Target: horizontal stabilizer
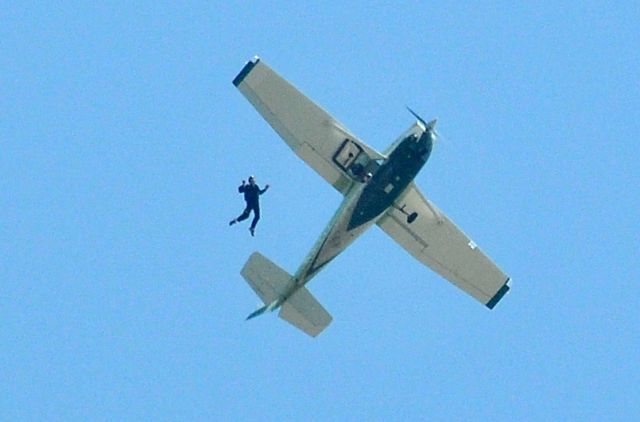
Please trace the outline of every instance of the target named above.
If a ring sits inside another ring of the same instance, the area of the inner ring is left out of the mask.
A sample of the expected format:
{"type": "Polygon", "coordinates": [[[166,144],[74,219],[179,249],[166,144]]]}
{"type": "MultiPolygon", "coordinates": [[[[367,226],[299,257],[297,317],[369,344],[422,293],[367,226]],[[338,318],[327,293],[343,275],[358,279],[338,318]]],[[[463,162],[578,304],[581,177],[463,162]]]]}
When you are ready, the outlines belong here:
{"type": "Polygon", "coordinates": [[[270,304],[278,299],[286,292],[291,276],[285,271],[258,252],[254,252],[249,258],[241,271],[241,274],[264,303],[266,305],[270,304]]]}
{"type": "Polygon", "coordinates": [[[287,321],[314,338],[327,327],[332,321],[332,317],[313,296],[306,287],[302,287],[289,297],[282,305],[279,317],[287,321]]]}
{"type": "Polygon", "coordinates": [[[300,287],[288,296],[295,287],[291,275],[282,269],[258,252],[254,252],[249,258],[241,271],[242,275],[261,299],[265,305],[249,315],[247,319],[253,318],[265,313],[281,308],[279,315],[280,317],[311,336],[315,337],[331,323],[332,318],[328,313],[311,294],[305,287],[300,287]]]}

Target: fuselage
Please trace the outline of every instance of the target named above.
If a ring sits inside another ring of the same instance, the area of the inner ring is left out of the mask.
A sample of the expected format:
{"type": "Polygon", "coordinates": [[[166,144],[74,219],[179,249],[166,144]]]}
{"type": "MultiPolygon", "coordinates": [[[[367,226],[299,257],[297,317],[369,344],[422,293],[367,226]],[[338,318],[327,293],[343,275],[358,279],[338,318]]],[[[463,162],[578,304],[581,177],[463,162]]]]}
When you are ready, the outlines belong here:
{"type": "Polygon", "coordinates": [[[433,132],[416,124],[391,146],[392,148],[387,157],[375,170],[367,182],[357,179],[311,251],[294,276],[287,296],[293,294],[298,287],[304,285],[326,265],[350,245],[358,237],[374,224],[405,190],[425,164],[432,150],[434,136],[433,132]]]}

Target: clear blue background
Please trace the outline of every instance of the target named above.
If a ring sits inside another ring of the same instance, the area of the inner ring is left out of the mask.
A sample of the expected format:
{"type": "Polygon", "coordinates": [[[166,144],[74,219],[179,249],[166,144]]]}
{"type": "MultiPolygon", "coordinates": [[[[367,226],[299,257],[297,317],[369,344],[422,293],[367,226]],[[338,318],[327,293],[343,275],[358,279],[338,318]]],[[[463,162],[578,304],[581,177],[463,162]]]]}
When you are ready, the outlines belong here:
{"type": "Polygon", "coordinates": [[[212,2],[59,2],[4,2],[0,10],[0,420],[634,420],[640,416],[640,225],[639,221],[640,13],[637,2],[473,2],[469,4],[412,2],[212,2]],[[255,53],[369,144],[381,151],[412,123],[407,104],[429,119],[437,116],[443,137],[416,183],[513,278],[511,293],[491,312],[417,262],[376,227],[370,230],[308,286],[335,318],[330,328],[313,340],[272,315],[244,322],[259,300],[238,273],[251,251],[259,250],[293,273],[341,201],[341,196],[295,156],[234,87],[231,80],[255,53]],[[263,216],[253,239],[245,223],[231,228],[226,224],[244,208],[236,186],[251,173],[272,189],[262,198],[263,216]]]}

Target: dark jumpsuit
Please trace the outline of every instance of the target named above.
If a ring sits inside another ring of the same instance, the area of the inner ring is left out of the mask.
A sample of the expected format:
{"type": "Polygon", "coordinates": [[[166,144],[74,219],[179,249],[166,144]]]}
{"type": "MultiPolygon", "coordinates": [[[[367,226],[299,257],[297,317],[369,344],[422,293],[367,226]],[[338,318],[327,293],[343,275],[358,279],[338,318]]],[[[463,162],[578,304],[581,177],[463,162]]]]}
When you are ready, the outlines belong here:
{"type": "Polygon", "coordinates": [[[242,221],[248,218],[251,211],[255,212],[254,213],[254,217],[251,225],[251,229],[255,229],[255,227],[260,217],[259,196],[265,192],[266,192],[267,188],[261,190],[257,184],[252,185],[250,184],[245,184],[238,187],[239,193],[244,193],[244,198],[247,204],[245,209],[241,215],[237,219],[238,222],[242,221]]]}

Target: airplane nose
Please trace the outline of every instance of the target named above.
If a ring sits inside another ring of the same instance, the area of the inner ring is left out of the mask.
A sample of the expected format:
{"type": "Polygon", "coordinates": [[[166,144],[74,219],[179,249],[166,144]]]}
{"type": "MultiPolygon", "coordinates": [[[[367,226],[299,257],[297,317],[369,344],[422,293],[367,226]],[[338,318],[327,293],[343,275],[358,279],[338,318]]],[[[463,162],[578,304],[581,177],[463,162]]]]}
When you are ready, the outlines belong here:
{"type": "Polygon", "coordinates": [[[431,145],[435,142],[436,136],[433,130],[429,129],[427,129],[423,134],[419,140],[427,145],[431,145]]]}
{"type": "Polygon", "coordinates": [[[428,130],[424,132],[420,138],[419,143],[423,152],[421,155],[429,156],[433,147],[435,140],[436,136],[432,130],[428,129],[428,130]]]}

